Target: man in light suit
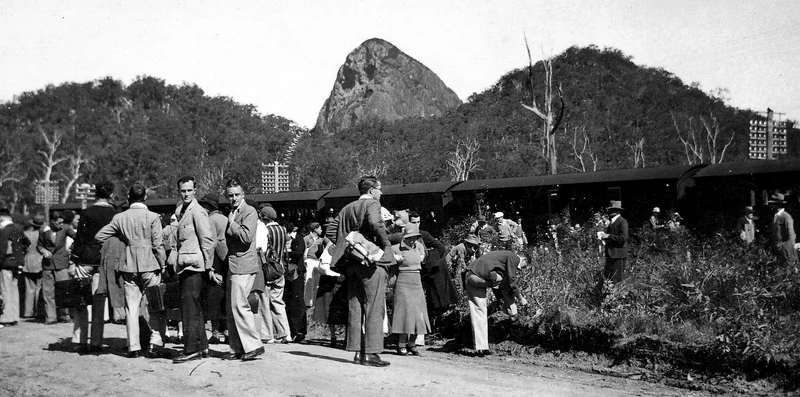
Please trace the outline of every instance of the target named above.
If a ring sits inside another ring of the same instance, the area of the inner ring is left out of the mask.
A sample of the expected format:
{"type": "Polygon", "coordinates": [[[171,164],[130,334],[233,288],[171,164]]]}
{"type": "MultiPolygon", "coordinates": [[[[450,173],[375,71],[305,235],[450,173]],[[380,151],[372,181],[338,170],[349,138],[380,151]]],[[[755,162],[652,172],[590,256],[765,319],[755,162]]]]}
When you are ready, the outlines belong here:
{"type": "Polygon", "coordinates": [[[380,181],[374,176],[363,176],[358,184],[360,198],[346,206],[338,213],[337,243],[332,254],[331,266],[344,269],[348,289],[349,309],[346,350],[356,352],[354,362],[367,366],[384,367],[390,363],[380,359],[378,355],[383,349],[383,322],[385,311],[386,266],[396,263],[381,215],[380,198],[382,194],[380,181]],[[351,231],[358,231],[367,239],[383,249],[385,255],[375,264],[365,265],[347,252],[345,238],[351,231]]]}
{"type": "Polygon", "coordinates": [[[775,213],[772,225],[772,243],[779,265],[797,266],[798,260],[798,255],[795,248],[796,236],[793,224],[793,218],[785,210],[785,196],[780,193],[773,193],[768,202],[769,206],[775,213]]]}
{"type": "Polygon", "coordinates": [[[229,268],[226,286],[226,295],[229,301],[227,317],[229,336],[229,344],[232,351],[222,358],[227,360],[240,359],[244,361],[255,360],[260,355],[264,353],[264,348],[259,336],[255,318],[247,299],[255,281],[257,272],[262,271],[260,265],[256,250],[256,233],[258,218],[257,210],[246,203],[241,182],[235,177],[226,183],[226,194],[231,206],[226,233],[226,241],[228,248],[228,260],[229,268]]]}
{"type": "Polygon", "coordinates": [[[598,237],[605,242],[606,260],[605,267],[603,273],[605,279],[618,283],[624,278],[625,266],[625,262],[628,256],[628,248],[629,230],[627,221],[621,215],[622,208],[621,201],[611,201],[610,205],[607,209],[611,217],[611,222],[608,226],[605,232],[599,232],[598,237]]]}
{"type": "MultiPolygon", "coordinates": [[[[100,229],[95,236],[96,241],[104,242],[114,236],[118,236],[126,245],[126,262],[117,271],[121,273],[126,307],[126,326],[128,337],[128,357],[135,358],[141,356],[141,348],[139,338],[139,310],[145,288],[160,284],[166,258],[162,235],[160,216],[148,209],[144,202],[146,198],[146,189],[142,185],[134,184],[128,192],[129,209],[114,216],[109,224],[100,229]]],[[[148,324],[151,329],[150,345],[145,355],[150,358],[157,358],[166,356],[162,349],[166,335],[166,320],[163,313],[148,313],[148,324]]]]}
{"type": "Polygon", "coordinates": [[[177,260],[175,264],[175,271],[179,275],[181,294],[181,308],[184,336],[184,350],[183,354],[173,359],[174,364],[199,359],[208,350],[208,340],[206,334],[201,302],[201,293],[207,272],[213,278],[214,251],[215,235],[210,222],[208,214],[204,208],[200,206],[195,197],[196,193],[194,177],[182,177],[177,182],[182,201],[175,211],[178,221],[176,232],[177,242],[177,260]]]}

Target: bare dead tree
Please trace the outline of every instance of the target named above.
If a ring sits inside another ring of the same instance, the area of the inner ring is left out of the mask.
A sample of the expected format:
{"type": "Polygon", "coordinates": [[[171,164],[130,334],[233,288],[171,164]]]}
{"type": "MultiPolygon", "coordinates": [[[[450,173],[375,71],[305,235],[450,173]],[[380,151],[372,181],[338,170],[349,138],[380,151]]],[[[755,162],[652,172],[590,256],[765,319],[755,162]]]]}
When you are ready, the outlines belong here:
{"type": "Polygon", "coordinates": [[[63,193],[60,199],[61,203],[66,203],[73,186],[82,175],[81,168],[85,165],[89,163],[90,159],[79,146],[74,153],[66,156],[68,162],[67,173],[63,174],[65,181],[65,185],[63,189],[63,193]]]}
{"type": "Polygon", "coordinates": [[[638,141],[634,141],[633,143],[626,141],[626,146],[628,146],[632,151],[634,163],[633,168],[643,168],[647,165],[645,163],[644,148],[645,138],[641,137],[638,141]]]}
{"type": "MultiPolygon", "coordinates": [[[[586,161],[583,157],[588,156],[588,160],[591,160],[592,166],[590,171],[596,171],[598,164],[598,156],[593,151],[585,125],[580,128],[581,132],[581,138],[582,142],[580,151],[578,151],[579,141],[578,135],[579,128],[575,127],[573,130],[573,139],[569,144],[572,149],[573,154],[578,162],[579,167],[564,163],[568,167],[580,172],[587,172],[586,161]]],[[[565,127],[565,133],[569,128],[565,127]]]]}
{"type": "Polygon", "coordinates": [[[446,161],[450,167],[451,177],[453,181],[465,181],[469,179],[470,173],[481,169],[481,164],[482,160],[477,156],[480,149],[480,144],[476,139],[472,138],[462,142],[457,142],[455,151],[451,153],[451,157],[446,161]]]}
{"type": "Polygon", "coordinates": [[[557,154],[555,142],[555,134],[563,118],[565,107],[565,103],[563,99],[563,93],[560,86],[556,87],[561,106],[557,113],[553,108],[552,71],[552,58],[542,60],[545,70],[545,82],[543,104],[544,109],[541,111],[536,102],[536,94],[533,87],[533,66],[531,53],[527,40],[525,36],[525,42],[529,60],[529,69],[528,67],[531,91],[531,106],[521,103],[524,108],[532,112],[543,121],[542,137],[541,142],[542,144],[543,154],[547,161],[549,174],[557,174],[557,154]]]}
{"type": "Polygon", "coordinates": [[[2,186],[8,182],[18,182],[22,179],[19,173],[19,167],[21,164],[21,158],[12,154],[9,149],[5,148],[0,153],[0,159],[4,159],[0,163],[0,186],[2,186]]]}
{"type": "Polygon", "coordinates": [[[49,182],[53,176],[53,173],[56,166],[61,163],[69,159],[58,151],[63,141],[64,131],[59,129],[54,129],[50,136],[40,125],[38,129],[44,142],[44,148],[36,152],[41,158],[38,165],[43,169],[41,177],[41,180],[49,182]]]}
{"type": "Polygon", "coordinates": [[[710,160],[711,164],[721,163],[723,160],[726,152],[728,148],[732,143],[735,135],[735,131],[731,133],[730,138],[723,148],[717,159],[717,141],[720,131],[719,123],[716,117],[710,113],[711,123],[701,116],[701,121],[706,131],[706,141],[710,156],[710,160]]]}
{"type": "Polygon", "coordinates": [[[711,164],[721,163],[724,159],[727,150],[733,142],[736,132],[732,132],[729,139],[725,145],[719,150],[717,141],[720,135],[720,128],[718,120],[713,114],[710,114],[710,121],[700,115],[700,124],[704,127],[702,132],[693,117],[687,117],[686,128],[686,133],[682,132],[677,118],[674,113],[670,113],[679,139],[684,146],[686,158],[688,164],[701,164],[707,161],[711,164]],[[704,140],[702,135],[705,135],[704,140]]]}
{"type": "Polygon", "coordinates": [[[388,174],[388,164],[382,161],[378,164],[370,164],[365,166],[359,161],[356,165],[356,174],[355,181],[360,180],[361,177],[365,175],[370,175],[380,178],[388,174]]]}

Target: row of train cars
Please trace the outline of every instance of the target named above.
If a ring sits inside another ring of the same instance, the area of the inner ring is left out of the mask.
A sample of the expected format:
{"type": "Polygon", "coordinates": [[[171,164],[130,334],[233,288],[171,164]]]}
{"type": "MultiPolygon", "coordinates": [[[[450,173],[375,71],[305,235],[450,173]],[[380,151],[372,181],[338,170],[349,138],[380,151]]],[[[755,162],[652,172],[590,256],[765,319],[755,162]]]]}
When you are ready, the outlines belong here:
{"type": "MultiPolygon", "coordinates": [[[[423,228],[438,236],[448,221],[458,221],[481,212],[490,217],[495,210],[505,212],[507,218],[520,219],[528,236],[536,236],[541,228],[558,219],[573,225],[588,222],[612,200],[621,200],[625,210],[624,215],[633,228],[645,224],[654,206],[661,208],[663,216],[674,211],[680,212],[685,226],[698,230],[714,231],[733,227],[746,206],[754,206],[759,221],[765,223],[771,219],[766,199],[774,192],[785,193],[788,202],[787,211],[800,215],[800,161],[800,160],[756,160],[744,162],[642,168],[510,178],[383,185],[382,205],[390,209],[412,209],[422,214],[423,228]]],[[[335,212],[359,196],[355,185],[333,190],[301,191],[249,195],[248,197],[259,204],[270,203],[282,217],[299,225],[315,221],[324,222],[324,217],[335,212]]],[[[159,213],[172,213],[179,198],[147,200],[148,208],[159,213]]],[[[50,210],[81,209],[81,202],[53,205],[50,210]]]]}

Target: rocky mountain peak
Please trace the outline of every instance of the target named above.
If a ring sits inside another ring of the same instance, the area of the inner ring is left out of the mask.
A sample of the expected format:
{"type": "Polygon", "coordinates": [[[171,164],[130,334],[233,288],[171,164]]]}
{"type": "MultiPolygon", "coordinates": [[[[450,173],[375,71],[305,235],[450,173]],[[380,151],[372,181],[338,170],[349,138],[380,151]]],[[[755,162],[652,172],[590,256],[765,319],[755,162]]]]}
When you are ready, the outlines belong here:
{"type": "Polygon", "coordinates": [[[457,107],[462,102],[457,96],[434,72],[387,41],[374,37],[364,42],[350,53],[338,71],[336,81],[329,97],[325,102],[318,116],[316,127],[318,131],[329,133],[355,125],[361,120],[372,117],[387,120],[394,120],[414,116],[437,116],[449,109],[457,107]]]}

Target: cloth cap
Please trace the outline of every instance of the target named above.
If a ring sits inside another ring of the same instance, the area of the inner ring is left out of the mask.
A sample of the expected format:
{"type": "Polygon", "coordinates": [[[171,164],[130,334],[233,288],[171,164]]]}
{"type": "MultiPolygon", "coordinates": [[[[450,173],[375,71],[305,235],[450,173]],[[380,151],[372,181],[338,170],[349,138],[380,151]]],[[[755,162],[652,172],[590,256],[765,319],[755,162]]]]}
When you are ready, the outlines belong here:
{"type": "Polygon", "coordinates": [[[652,212],[656,213],[660,213],[660,208],[658,207],[654,207],[652,211],[652,212]]]}
{"type": "Polygon", "coordinates": [[[498,212],[494,213],[495,220],[496,219],[501,218],[505,215],[504,214],[503,212],[498,212]]]}
{"type": "Polygon", "coordinates": [[[486,221],[486,217],[483,215],[478,215],[477,217],[477,221],[481,222],[485,222],[486,221]]]}
{"type": "Polygon", "coordinates": [[[744,210],[745,214],[753,214],[754,212],[754,210],[752,206],[746,206],[744,210]]]}
{"type": "Polygon", "coordinates": [[[464,240],[464,242],[475,245],[480,245],[480,241],[477,236],[473,235],[474,234],[469,234],[464,240]]]}
{"type": "Polygon", "coordinates": [[[274,220],[277,218],[277,214],[274,208],[270,206],[264,206],[260,211],[260,216],[270,220],[274,220]]]}
{"type": "Polygon", "coordinates": [[[773,193],[770,197],[767,203],[782,204],[785,202],[785,198],[784,194],[780,193],[773,193]]]}

